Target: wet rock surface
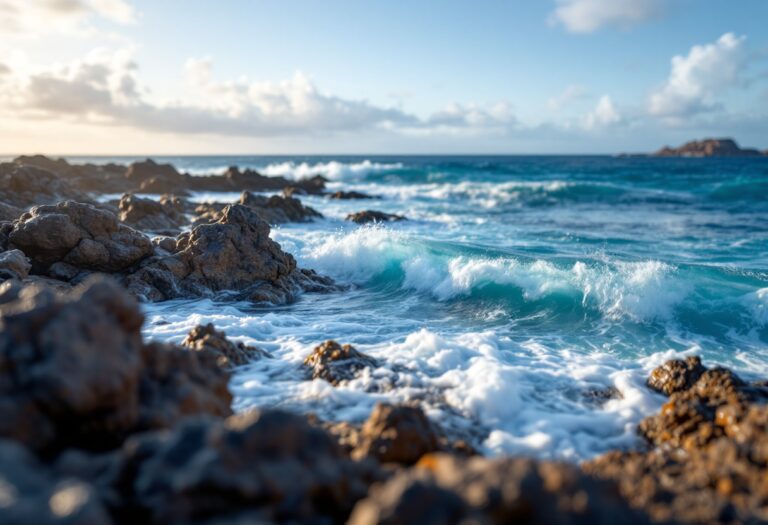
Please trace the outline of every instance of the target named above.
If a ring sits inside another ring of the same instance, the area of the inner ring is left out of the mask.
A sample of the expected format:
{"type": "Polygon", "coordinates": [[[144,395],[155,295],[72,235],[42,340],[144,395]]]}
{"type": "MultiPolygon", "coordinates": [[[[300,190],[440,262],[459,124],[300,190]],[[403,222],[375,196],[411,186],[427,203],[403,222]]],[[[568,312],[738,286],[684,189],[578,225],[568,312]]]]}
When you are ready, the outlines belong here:
{"type": "Polygon", "coordinates": [[[230,291],[234,296],[259,302],[284,303],[291,300],[302,290],[317,291],[331,285],[330,281],[311,272],[298,270],[294,258],[281,250],[280,246],[269,238],[269,225],[247,206],[231,205],[223,209],[219,220],[215,223],[198,225],[194,229],[179,236],[176,241],[175,252],[167,255],[158,255],[144,262],[138,270],[127,277],[125,281],[129,289],[139,297],[152,301],[182,297],[209,296],[217,292],[230,291]]]}
{"type": "Polygon", "coordinates": [[[185,206],[180,198],[169,195],[163,195],[159,201],[138,197],[132,194],[124,194],[119,202],[119,217],[121,221],[139,230],[150,232],[168,234],[178,234],[181,227],[188,222],[184,213],[185,206]]]}
{"type": "Polygon", "coordinates": [[[399,215],[385,213],[380,211],[370,210],[358,212],[346,216],[345,220],[361,224],[386,222],[406,220],[406,217],[399,215]]]}
{"type": "Polygon", "coordinates": [[[341,345],[335,341],[329,340],[316,347],[310,355],[306,357],[303,364],[308,376],[313,379],[323,379],[334,385],[338,385],[343,381],[348,381],[360,374],[363,370],[376,368],[378,364],[375,359],[358,351],[349,344],[341,345]]]}
{"type": "Polygon", "coordinates": [[[15,221],[8,235],[8,247],[19,249],[32,260],[33,272],[44,274],[58,270],[51,266],[58,262],[67,266],[66,272],[59,268],[55,278],[72,277],[81,271],[119,272],[126,269],[152,254],[153,250],[150,240],[143,234],[121,223],[113,213],[88,204],[66,201],[55,205],[46,205],[34,207],[15,221]]]}
{"type": "Polygon", "coordinates": [[[648,523],[647,518],[627,505],[613,485],[592,478],[582,473],[574,466],[519,458],[492,460],[477,457],[466,459],[444,454],[432,454],[422,458],[414,468],[399,471],[385,483],[372,488],[367,498],[357,504],[348,523],[353,525],[417,523],[422,524],[476,523],[487,524],[525,523],[536,524],[605,524],[624,523],[633,524],[648,523]]]}
{"type": "Polygon", "coordinates": [[[115,282],[101,278],[95,278],[65,295],[61,295],[44,286],[28,286],[14,291],[0,303],[0,437],[14,438],[41,454],[51,454],[68,447],[98,450],[119,445],[127,435],[141,430],[169,427],[187,415],[200,414],[229,415],[231,398],[227,387],[228,375],[215,365],[216,356],[206,352],[191,352],[168,345],[143,343],[140,330],[143,317],[135,300],[115,282]]]}
{"type": "Polygon", "coordinates": [[[768,392],[764,387],[748,384],[729,370],[721,368],[706,369],[697,358],[669,361],[653,371],[648,383],[658,390],[669,392],[669,399],[659,413],[640,422],[639,431],[652,447],[647,451],[609,453],[583,465],[586,472],[617,482],[624,496],[636,507],[644,509],[656,521],[673,521],[693,523],[762,523],[768,521],[768,483],[764,480],[768,464],[768,408],[765,403],[768,392]]]}
{"type": "Polygon", "coordinates": [[[233,342],[227,338],[224,332],[216,330],[213,324],[199,325],[192,329],[180,345],[195,351],[205,351],[215,354],[219,365],[225,368],[243,365],[262,358],[271,357],[269,353],[259,348],[247,345],[241,342],[233,342]]]}
{"type": "Polygon", "coordinates": [[[253,209],[262,219],[270,224],[278,224],[290,222],[305,222],[313,219],[322,217],[322,215],[311,207],[305,206],[297,198],[273,195],[269,197],[258,195],[246,191],[240,196],[239,204],[247,206],[253,209]]]}

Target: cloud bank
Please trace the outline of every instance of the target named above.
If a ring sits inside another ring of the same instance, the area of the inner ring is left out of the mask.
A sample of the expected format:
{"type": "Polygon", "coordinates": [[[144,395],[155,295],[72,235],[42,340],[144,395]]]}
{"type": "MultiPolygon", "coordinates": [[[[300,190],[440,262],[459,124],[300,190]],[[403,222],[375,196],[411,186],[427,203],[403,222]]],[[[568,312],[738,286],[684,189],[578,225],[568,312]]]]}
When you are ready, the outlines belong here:
{"type": "Polygon", "coordinates": [[[614,27],[627,28],[652,19],[660,14],[661,10],[660,0],[557,0],[557,6],[548,19],[552,25],[561,25],[568,31],[574,33],[591,33],[604,27],[614,27]]]}

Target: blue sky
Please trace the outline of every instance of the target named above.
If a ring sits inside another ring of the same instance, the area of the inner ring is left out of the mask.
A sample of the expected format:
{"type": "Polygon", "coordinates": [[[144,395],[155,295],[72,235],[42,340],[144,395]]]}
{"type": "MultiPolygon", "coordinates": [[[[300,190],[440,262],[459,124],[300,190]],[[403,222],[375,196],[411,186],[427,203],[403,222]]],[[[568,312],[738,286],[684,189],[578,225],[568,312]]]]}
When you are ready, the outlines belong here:
{"type": "Polygon", "coordinates": [[[603,153],[650,150],[704,136],[734,136],[744,145],[768,148],[768,2],[761,0],[652,0],[386,1],[139,0],[7,0],[0,19],[0,136],[5,152],[92,153],[603,153]]]}

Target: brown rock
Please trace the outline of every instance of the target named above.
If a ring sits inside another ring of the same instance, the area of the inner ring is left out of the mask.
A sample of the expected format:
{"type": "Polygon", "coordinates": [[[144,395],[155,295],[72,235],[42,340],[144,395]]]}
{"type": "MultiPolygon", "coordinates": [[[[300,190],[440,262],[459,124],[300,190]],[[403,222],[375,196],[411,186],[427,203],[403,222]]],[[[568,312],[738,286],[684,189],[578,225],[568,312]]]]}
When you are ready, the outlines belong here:
{"type": "Polygon", "coordinates": [[[247,206],[251,208],[264,220],[270,224],[278,224],[290,222],[306,222],[322,216],[319,212],[310,207],[305,207],[298,199],[291,197],[284,197],[275,195],[268,197],[244,191],[240,197],[239,204],[247,206]]]}
{"type": "Polygon", "coordinates": [[[188,222],[184,214],[184,203],[177,197],[169,195],[163,195],[159,201],[146,198],[140,198],[130,194],[124,194],[119,202],[119,217],[121,221],[139,230],[166,233],[179,233],[181,227],[188,222]]]}
{"type": "Polygon", "coordinates": [[[706,369],[701,364],[701,359],[697,356],[692,356],[683,360],[671,360],[653,370],[647,382],[650,388],[668,396],[674,393],[689,389],[699,378],[706,369]]]}
{"type": "Polygon", "coordinates": [[[367,210],[347,215],[346,220],[354,222],[358,224],[385,222],[406,220],[406,217],[393,214],[388,214],[383,212],[372,210],[367,210]]]}
{"type": "Polygon", "coordinates": [[[28,276],[31,269],[31,264],[28,258],[19,250],[8,250],[10,251],[0,252],[0,282],[9,279],[24,279],[28,276]]]}
{"type": "Polygon", "coordinates": [[[181,344],[185,347],[197,351],[206,351],[217,355],[217,361],[221,367],[228,368],[241,365],[266,357],[272,357],[269,353],[259,348],[246,345],[241,342],[235,343],[227,339],[224,332],[215,330],[214,324],[199,325],[192,329],[181,344]]]}
{"type": "Polygon", "coordinates": [[[416,463],[424,454],[439,451],[438,433],[424,413],[420,408],[409,406],[395,406],[378,403],[362,428],[359,442],[352,453],[354,458],[373,457],[384,463],[398,463],[408,465],[416,463]]]}
{"type": "Polygon", "coordinates": [[[86,203],[89,199],[85,195],[71,186],[67,181],[50,171],[32,166],[6,163],[0,163],[0,200],[7,206],[12,207],[4,209],[6,214],[12,213],[14,208],[27,208],[35,205],[55,203],[64,200],[78,200],[86,203]]]}
{"type": "Polygon", "coordinates": [[[348,343],[342,346],[335,341],[329,340],[316,347],[310,355],[305,358],[304,363],[308,376],[313,379],[321,378],[335,385],[352,379],[364,369],[369,368],[375,368],[379,365],[375,359],[358,351],[348,343]]]}
{"type": "Polygon", "coordinates": [[[654,156],[665,157],[743,157],[762,156],[761,152],[755,149],[741,149],[733,139],[727,138],[712,139],[710,138],[699,141],[691,141],[677,148],[673,148],[666,146],[654,154],[654,156]]]}

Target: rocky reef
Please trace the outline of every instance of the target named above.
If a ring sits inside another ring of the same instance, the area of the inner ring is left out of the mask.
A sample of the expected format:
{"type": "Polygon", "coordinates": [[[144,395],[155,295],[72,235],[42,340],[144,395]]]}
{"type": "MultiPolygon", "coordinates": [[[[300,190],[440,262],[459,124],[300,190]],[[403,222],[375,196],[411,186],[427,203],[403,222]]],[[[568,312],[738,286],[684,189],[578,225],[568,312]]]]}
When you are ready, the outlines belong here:
{"type": "Polygon", "coordinates": [[[741,148],[732,138],[710,138],[697,141],[690,141],[677,148],[666,146],[654,153],[653,156],[660,157],[754,157],[763,156],[766,154],[756,149],[748,148],[741,148]]]}

